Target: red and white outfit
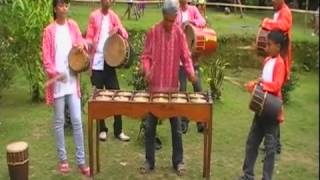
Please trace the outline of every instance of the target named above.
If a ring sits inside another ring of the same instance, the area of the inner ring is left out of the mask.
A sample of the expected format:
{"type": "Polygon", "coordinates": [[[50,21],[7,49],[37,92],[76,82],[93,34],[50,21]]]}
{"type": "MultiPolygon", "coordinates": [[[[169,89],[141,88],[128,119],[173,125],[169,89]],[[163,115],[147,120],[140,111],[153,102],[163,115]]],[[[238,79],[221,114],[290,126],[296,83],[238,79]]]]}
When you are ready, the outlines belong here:
{"type": "MultiPolygon", "coordinates": [[[[271,56],[267,57],[264,61],[264,65],[261,78],[262,79],[260,84],[262,85],[264,91],[265,91],[278,97],[282,99],[281,89],[285,81],[285,77],[286,73],[285,64],[281,56],[279,55],[277,56],[272,58],[271,56]]],[[[278,117],[278,122],[281,123],[284,121],[283,107],[278,117]]]]}
{"type": "Polygon", "coordinates": [[[284,3],[283,3],[279,9],[275,12],[273,19],[267,18],[264,19],[262,23],[262,28],[266,29],[267,30],[280,30],[286,34],[288,35],[289,41],[287,53],[283,58],[285,60],[286,74],[286,79],[287,81],[290,77],[292,63],[291,46],[291,38],[292,20],[292,16],[291,11],[288,6],[284,3]]]}

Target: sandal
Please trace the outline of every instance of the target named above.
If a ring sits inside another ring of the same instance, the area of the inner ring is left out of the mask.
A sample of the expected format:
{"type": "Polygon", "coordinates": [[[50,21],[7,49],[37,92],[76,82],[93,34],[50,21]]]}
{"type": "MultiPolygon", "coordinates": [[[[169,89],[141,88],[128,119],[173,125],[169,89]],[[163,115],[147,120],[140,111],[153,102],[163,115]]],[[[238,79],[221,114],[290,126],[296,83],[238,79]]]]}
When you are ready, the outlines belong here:
{"type": "Polygon", "coordinates": [[[60,162],[58,165],[58,169],[60,173],[65,174],[70,172],[70,168],[68,162],[60,162]]]}
{"type": "Polygon", "coordinates": [[[151,165],[147,162],[145,162],[144,165],[139,168],[140,174],[147,174],[151,172],[154,168],[155,167],[151,167],[151,165]]]}
{"type": "Polygon", "coordinates": [[[183,176],[185,174],[186,170],[184,164],[185,163],[179,163],[175,169],[176,169],[176,172],[178,176],[183,176]]]}
{"type": "Polygon", "coordinates": [[[79,170],[81,174],[85,176],[90,177],[90,167],[83,165],[81,166],[79,166],[79,170]]]}

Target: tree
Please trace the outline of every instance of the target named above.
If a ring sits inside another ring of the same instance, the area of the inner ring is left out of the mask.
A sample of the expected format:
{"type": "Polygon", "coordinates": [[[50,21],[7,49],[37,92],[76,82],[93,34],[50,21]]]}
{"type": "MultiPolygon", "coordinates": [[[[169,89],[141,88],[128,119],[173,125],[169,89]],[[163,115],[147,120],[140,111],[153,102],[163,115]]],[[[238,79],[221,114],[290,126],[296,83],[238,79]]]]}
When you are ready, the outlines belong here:
{"type": "Polygon", "coordinates": [[[16,0],[11,3],[6,4],[2,7],[1,16],[3,28],[11,31],[6,31],[6,36],[12,38],[12,42],[8,48],[11,54],[14,59],[15,64],[22,68],[25,75],[29,83],[31,98],[34,101],[38,101],[42,99],[43,95],[44,73],[43,73],[41,57],[41,49],[42,31],[46,24],[50,21],[52,9],[51,8],[51,1],[45,0],[16,0]]]}

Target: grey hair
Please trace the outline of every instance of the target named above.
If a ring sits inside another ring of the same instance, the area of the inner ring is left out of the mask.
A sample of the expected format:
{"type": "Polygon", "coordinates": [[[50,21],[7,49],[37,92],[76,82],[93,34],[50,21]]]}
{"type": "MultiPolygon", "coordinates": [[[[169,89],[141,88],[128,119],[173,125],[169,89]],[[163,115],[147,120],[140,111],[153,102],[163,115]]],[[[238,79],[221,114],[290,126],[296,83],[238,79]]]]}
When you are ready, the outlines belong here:
{"type": "Polygon", "coordinates": [[[178,10],[179,8],[179,4],[177,0],[165,0],[163,6],[162,10],[163,14],[170,15],[177,15],[178,10]]]}

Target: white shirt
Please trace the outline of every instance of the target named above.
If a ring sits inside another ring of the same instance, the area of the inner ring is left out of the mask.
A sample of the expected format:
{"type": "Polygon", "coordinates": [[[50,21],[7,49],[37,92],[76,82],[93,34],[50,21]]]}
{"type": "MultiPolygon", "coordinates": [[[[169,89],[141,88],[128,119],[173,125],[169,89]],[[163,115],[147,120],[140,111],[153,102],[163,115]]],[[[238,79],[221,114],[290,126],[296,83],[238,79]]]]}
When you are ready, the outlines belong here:
{"type": "Polygon", "coordinates": [[[276,21],[278,20],[279,15],[279,11],[278,11],[274,13],[273,20],[276,21]]]}
{"type": "Polygon", "coordinates": [[[262,77],[263,81],[270,82],[274,81],[273,80],[273,72],[276,60],[277,59],[273,58],[269,60],[268,60],[264,66],[262,74],[262,77]]]}
{"type": "Polygon", "coordinates": [[[54,84],[54,98],[58,98],[66,95],[75,93],[76,91],[76,78],[74,74],[71,74],[68,62],[68,56],[70,51],[72,47],[72,43],[67,23],[66,23],[63,25],[56,24],[55,46],[55,67],[58,73],[63,73],[67,76],[66,77],[65,81],[56,81],[54,84]]]}
{"type": "Polygon", "coordinates": [[[102,19],[102,23],[100,32],[98,44],[96,50],[93,61],[92,69],[95,70],[103,70],[104,66],[104,59],[103,50],[105,42],[108,39],[109,35],[109,25],[110,23],[109,18],[109,14],[105,15],[103,15],[102,19]]]}
{"type": "Polygon", "coordinates": [[[182,14],[181,16],[182,20],[181,18],[181,23],[183,23],[189,20],[188,11],[186,10],[187,11],[182,11],[181,14],[182,14]]]}

